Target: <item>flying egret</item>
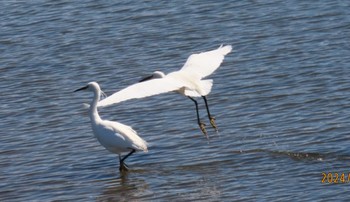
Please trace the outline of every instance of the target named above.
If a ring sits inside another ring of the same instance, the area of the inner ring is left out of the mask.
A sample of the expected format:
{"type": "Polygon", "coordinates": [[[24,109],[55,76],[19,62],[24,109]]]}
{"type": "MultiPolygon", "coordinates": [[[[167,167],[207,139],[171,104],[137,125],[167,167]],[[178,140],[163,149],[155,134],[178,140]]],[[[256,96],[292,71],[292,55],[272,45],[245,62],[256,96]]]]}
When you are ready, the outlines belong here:
{"type": "Polygon", "coordinates": [[[142,80],[142,82],[127,87],[102,100],[98,103],[98,107],[102,107],[117,103],[131,99],[146,97],[172,91],[175,91],[191,99],[195,104],[197,116],[197,122],[204,135],[208,138],[207,132],[205,128],[205,124],[200,120],[198,106],[198,102],[192,97],[203,97],[210,122],[213,128],[218,131],[215,121],[215,119],[210,113],[206,97],[210,92],[212,87],[213,81],[212,79],[202,79],[213,73],[220,65],[224,61],[224,56],[231,52],[232,48],[232,45],[220,46],[219,48],[214,50],[190,55],[183,67],[178,71],[172,72],[166,75],[163,72],[157,71],[150,76],[142,80]]]}
{"type": "Polygon", "coordinates": [[[128,157],[136,151],[141,151],[148,152],[147,143],[140,137],[137,134],[131,127],[120,123],[106,120],[102,120],[99,115],[97,108],[97,104],[100,98],[102,92],[97,82],[91,82],[86,86],[81,88],[74,91],[87,90],[94,92],[94,97],[90,105],[89,112],[92,128],[94,135],[100,143],[103,146],[110,152],[118,154],[119,156],[120,167],[119,168],[120,171],[127,171],[128,169],[127,165],[124,162],[128,157]],[[125,152],[130,152],[122,158],[120,154],[125,152]]]}

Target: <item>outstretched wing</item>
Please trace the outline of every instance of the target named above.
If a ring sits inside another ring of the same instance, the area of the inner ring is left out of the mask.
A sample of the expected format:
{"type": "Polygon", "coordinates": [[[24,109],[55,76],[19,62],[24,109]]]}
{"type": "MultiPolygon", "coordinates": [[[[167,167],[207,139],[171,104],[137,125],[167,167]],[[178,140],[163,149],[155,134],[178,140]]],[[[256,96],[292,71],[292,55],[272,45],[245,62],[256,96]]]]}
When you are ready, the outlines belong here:
{"type": "Polygon", "coordinates": [[[122,102],[127,100],[147,97],[159,94],[173,91],[178,90],[184,86],[179,82],[172,78],[167,77],[163,77],[165,78],[154,79],[143,82],[137,83],[127,87],[98,102],[98,107],[102,107],[122,102]]]}
{"type": "Polygon", "coordinates": [[[232,48],[232,46],[230,45],[222,46],[222,44],[219,48],[211,51],[199,53],[200,54],[194,54],[190,55],[186,62],[180,71],[184,71],[189,72],[196,74],[200,77],[203,78],[211,74],[219,67],[223,60],[225,55],[231,52],[232,48]]]}

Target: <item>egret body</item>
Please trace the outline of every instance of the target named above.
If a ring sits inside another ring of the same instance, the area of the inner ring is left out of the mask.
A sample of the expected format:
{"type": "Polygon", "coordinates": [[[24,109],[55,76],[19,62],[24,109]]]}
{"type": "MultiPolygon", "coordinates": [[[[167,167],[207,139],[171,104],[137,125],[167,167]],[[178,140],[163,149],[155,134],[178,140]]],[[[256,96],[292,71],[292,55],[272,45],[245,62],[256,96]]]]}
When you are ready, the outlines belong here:
{"type": "Polygon", "coordinates": [[[148,152],[147,143],[140,137],[137,134],[131,127],[117,122],[105,120],[101,119],[98,112],[97,108],[97,104],[100,98],[101,94],[101,90],[97,82],[91,82],[86,86],[79,89],[73,92],[82,90],[86,90],[94,92],[94,97],[90,105],[89,112],[93,133],[102,146],[103,146],[109,151],[113,153],[118,154],[119,157],[120,167],[119,166],[120,171],[124,171],[129,170],[127,166],[124,162],[128,157],[136,151],[141,151],[148,152]],[[122,158],[120,154],[127,152],[129,153],[122,158]]]}
{"type": "Polygon", "coordinates": [[[210,51],[190,55],[183,67],[179,70],[168,74],[167,75],[160,71],[156,71],[150,76],[144,79],[139,83],[137,83],[125,88],[102,100],[98,103],[98,107],[102,107],[128,100],[130,99],[141,98],[155,95],[168,92],[175,91],[191,99],[195,103],[197,116],[197,121],[200,128],[206,137],[208,138],[204,123],[200,119],[199,115],[198,104],[194,97],[203,97],[210,122],[213,128],[218,131],[215,121],[215,119],[210,113],[206,96],[210,93],[213,83],[213,79],[203,79],[210,75],[220,66],[224,59],[225,55],[231,52],[233,46],[229,45],[225,46],[221,46],[217,49],[210,51]]]}

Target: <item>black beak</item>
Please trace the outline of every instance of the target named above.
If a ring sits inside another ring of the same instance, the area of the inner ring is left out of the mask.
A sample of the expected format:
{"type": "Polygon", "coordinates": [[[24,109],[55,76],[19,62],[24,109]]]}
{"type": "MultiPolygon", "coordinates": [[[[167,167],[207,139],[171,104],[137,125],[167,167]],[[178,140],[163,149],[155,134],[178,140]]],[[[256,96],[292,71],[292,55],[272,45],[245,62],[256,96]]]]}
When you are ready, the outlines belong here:
{"type": "Polygon", "coordinates": [[[89,87],[87,86],[80,88],[74,91],[75,92],[87,89],[89,87]]]}
{"type": "Polygon", "coordinates": [[[144,78],[139,81],[139,82],[143,82],[149,80],[153,78],[153,75],[151,75],[149,76],[144,78]]]}

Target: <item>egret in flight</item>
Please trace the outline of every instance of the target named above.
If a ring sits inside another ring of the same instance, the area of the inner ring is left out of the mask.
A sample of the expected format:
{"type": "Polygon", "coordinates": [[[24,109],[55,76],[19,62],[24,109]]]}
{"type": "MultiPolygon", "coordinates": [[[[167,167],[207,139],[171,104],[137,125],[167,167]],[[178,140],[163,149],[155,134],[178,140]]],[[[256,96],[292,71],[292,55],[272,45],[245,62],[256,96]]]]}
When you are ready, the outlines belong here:
{"type": "Polygon", "coordinates": [[[119,160],[120,164],[119,171],[128,171],[128,166],[124,162],[128,157],[136,151],[141,151],[148,152],[147,143],[140,137],[137,134],[131,127],[120,123],[106,120],[102,120],[99,115],[97,108],[97,104],[100,99],[101,93],[102,92],[97,82],[91,82],[86,86],[81,88],[74,91],[86,90],[94,92],[94,98],[90,104],[89,113],[90,118],[94,135],[103,147],[104,146],[109,152],[115,153],[119,155],[119,160]],[[125,152],[130,152],[122,158],[120,154],[125,152]]]}
{"type": "Polygon", "coordinates": [[[142,80],[142,82],[134,84],[121,90],[102,100],[98,103],[98,107],[102,107],[128,100],[130,99],[141,98],[155,95],[172,91],[175,91],[191,99],[195,104],[197,116],[197,122],[204,135],[208,138],[207,132],[204,124],[200,119],[199,115],[198,104],[194,97],[202,97],[205,103],[208,116],[212,126],[217,132],[218,130],[215,122],[215,118],[210,113],[206,96],[210,93],[213,83],[213,79],[202,79],[210,75],[220,66],[224,59],[225,56],[232,51],[232,45],[221,46],[214,50],[190,55],[183,67],[179,70],[165,75],[163,72],[157,71],[150,76],[142,80]]]}

